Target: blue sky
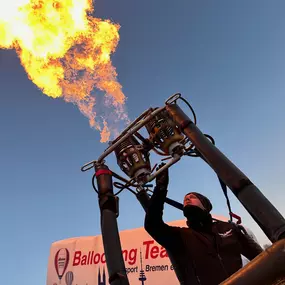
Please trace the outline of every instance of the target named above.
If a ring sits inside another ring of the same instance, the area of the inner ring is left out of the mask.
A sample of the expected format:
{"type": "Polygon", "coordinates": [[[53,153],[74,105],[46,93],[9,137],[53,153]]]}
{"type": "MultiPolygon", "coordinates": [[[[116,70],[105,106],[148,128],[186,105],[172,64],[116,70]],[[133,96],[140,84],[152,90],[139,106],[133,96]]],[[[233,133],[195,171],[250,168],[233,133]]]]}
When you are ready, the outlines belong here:
{"type": "MultiPolygon", "coordinates": [[[[95,16],[113,20],[121,25],[119,46],[113,58],[124,93],[128,98],[127,105],[129,116],[132,120],[150,106],[161,106],[166,98],[179,91],[192,103],[198,117],[198,126],[203,132],[211,134],[215,138],[217,146],[239,167],[243,170],[281,212],[285,215],[284,200],[284,168],[285,72],[284,1],[245,0],[235,1],[218,0],[214,1],[158,1],[97,0],[95,16]]],[[[0,144],[0,170],[1,192],[0,207],[1,227],[0,250],[1,254],[0,265],[2,269],[1,279],[3,284],[12,285],[25,284],[34,285],[45,284],[47,263],[51,243],[64,238],[99,234],[99,213],[96,196],[91,186],[91,173],[80,173],[81,165],[99,156],[106,146],[99,143],[99,134],[88,127],[88,121],[75,106],[60,99],[55,100],[42,94],[27,77],[14,51],[2,51],[0,53],[0,82],[1,89],[0,122],[1,131],[0,144]]],[[[185,159],[170,170],[169,197],[181,201],[185,193],[193,190],[205,194],[212,200],[215,214],[227,215],[226,204],[215,175],[209,167],[197,159],[185,159]]],[[[141,207],[129,193],[123,193],[120,197],[120,216],[118,222],[121,230],[142,226],[144,217],[141,207]]],[[[231,194],[233,210],[242,216],[244,224],[252,229],[262,244],[268,240],[236,199],[231,194]]],[[[183,218],[181,212],[166,206],[164,219],[168,221],[183,218]]],[[[116,169],[114,159],[110,159],[109,166],[116,169]]]]}

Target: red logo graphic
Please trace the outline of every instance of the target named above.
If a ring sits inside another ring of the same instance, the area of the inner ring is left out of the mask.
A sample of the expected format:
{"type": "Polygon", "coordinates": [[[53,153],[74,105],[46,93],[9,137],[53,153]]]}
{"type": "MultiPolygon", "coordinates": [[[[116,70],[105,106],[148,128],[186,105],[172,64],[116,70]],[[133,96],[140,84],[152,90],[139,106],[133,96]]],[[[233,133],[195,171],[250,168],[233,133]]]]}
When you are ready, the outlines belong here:
{"type": "Polygon", "coordinates": [[[65,278],[66,285],[72,285],[73,279],[74,279],[74,275],[72,271],[70,271],[66,273],[65,278]]]}
{"type": "Polygon", "coordinates": [[[55,256],[55,266],[56,272],[58,276],[59,280],[61,280],[67,268],[69,261],[69,251],[65,248],[61,248],[63,249],[58,250],[55,256]]]}

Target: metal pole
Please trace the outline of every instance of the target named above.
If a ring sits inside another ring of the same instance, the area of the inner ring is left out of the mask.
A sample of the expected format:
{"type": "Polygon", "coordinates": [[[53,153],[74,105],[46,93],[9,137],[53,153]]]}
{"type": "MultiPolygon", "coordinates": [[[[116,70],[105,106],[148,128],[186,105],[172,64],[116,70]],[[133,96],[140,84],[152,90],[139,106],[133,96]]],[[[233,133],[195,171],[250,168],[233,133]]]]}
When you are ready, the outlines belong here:
{"type": "Polygon", "coordinates": [[[285,221],[282,215],[278,211],[254,184],[250,181],[248,177],[243,173],[222,153],[209,141],[199,129],[182,110],[177,104],[168,104],[166,109],[171,117],[195,146],[211,167],[223,181],[228,186],[271,241],[274,242],[282,238],[285,238],[285,221]]]}
{"type": "Polygon", "coordinates": [[[123,257],[117,222],[118,204],[113,192],[112,176],[111,172],[107,166],[103,164],[96,164],[95,167],[99,196],[99,203],[101,214],[101,229],[104,249],[109,276],[109,283],[113,285],[129,285],[129,283],[126,272],[123,257]]]}

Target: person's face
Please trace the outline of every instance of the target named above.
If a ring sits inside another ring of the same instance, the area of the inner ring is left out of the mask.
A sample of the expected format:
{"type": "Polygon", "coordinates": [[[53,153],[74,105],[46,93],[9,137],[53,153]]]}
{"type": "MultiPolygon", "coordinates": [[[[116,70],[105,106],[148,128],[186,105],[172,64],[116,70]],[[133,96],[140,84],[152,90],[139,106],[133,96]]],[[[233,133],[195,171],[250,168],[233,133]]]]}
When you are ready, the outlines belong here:
{"type": "Polygon", "coordinates": [[[193,194],[189,194],[184,197],[184,199],[183,206],[186,207],[184,206],[189,206],[191,205],[196,206],[202,209],[203,210],[205,210],[205,208],[202,204],[200,200],[193,194]]]}

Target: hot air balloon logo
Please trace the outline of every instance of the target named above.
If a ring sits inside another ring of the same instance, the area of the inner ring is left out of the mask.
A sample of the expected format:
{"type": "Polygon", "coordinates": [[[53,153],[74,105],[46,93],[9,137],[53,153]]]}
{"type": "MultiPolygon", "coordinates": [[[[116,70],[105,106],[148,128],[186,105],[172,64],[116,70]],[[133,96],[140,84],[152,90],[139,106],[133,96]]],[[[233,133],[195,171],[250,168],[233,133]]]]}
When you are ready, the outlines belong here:
{"type": "Polygon", "coordinates": [[[74,277],[73,272],[70,271],[66,273],[65,278],[66,285],[72,285],[72,284],[74,277]]]}
{"type": "Polygon", "coordinates": [[[69,261],[69,251],[65,248],[61,248],[63,249],[58,250],[55,256],[55,266],[56,272],[60,281],[61,281],[62,278],[67,268],[69,261]]]}

